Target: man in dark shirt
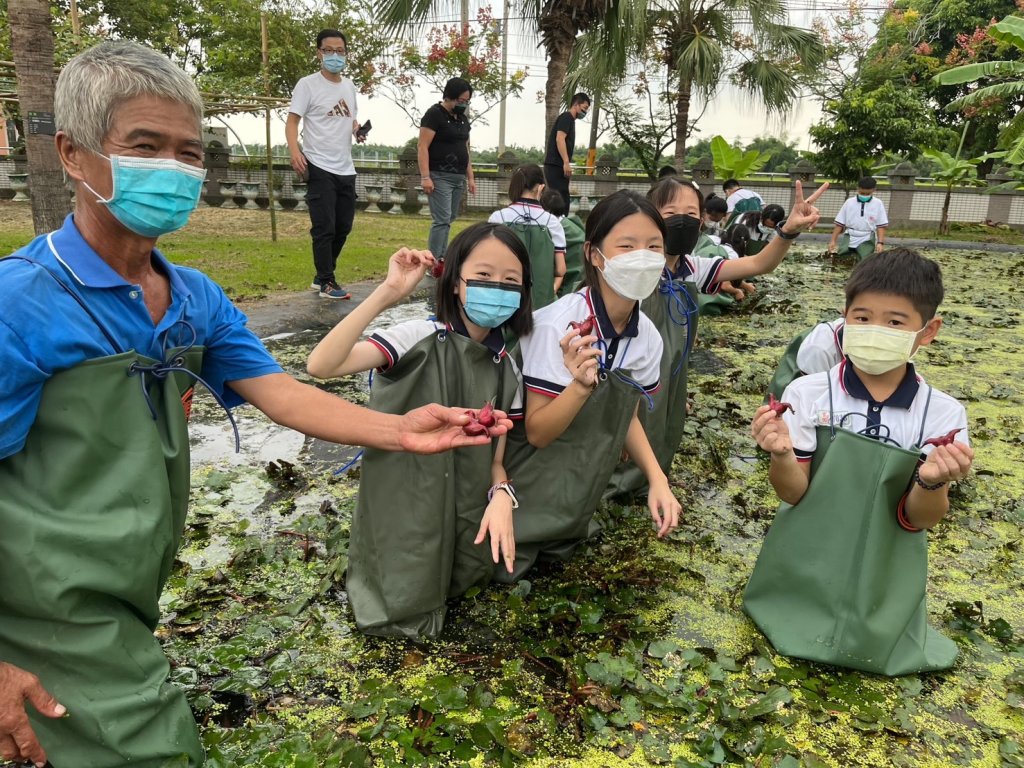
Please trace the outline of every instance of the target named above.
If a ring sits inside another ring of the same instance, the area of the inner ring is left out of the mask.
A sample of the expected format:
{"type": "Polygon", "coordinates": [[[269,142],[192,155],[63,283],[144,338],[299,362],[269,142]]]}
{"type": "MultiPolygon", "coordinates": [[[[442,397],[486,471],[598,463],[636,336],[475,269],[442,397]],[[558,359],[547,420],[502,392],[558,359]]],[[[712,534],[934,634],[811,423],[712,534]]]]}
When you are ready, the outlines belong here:
{"type": "Polygon", "coordinates": [[[587,94],[582,92],[574,95],[569,109],[558,116],[548,138],[544,167],[545,182],[548,187],[557,191],[563,197],[567,209],[570,203],[569,194],[569,181],[575,137],[575,121],[586,117],[591,104],[591,99],[587,94]]]}

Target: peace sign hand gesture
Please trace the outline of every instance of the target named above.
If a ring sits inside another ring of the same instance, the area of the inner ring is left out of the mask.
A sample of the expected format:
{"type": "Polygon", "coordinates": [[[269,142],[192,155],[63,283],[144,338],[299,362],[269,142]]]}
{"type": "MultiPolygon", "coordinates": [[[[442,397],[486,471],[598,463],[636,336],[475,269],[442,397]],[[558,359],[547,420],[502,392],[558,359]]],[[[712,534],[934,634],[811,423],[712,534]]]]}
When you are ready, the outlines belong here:
{"type": "Polygon", "coordinates": [[[820,217],[820,211],[813,205],[829,187],[829,183],[825,182],[806,198],[803,194],[802,182],[798,180],[795,184],[795,201],[788,218],[782,228],[787,234],[791,234],[810,230],[816,225],[820,217]]]}

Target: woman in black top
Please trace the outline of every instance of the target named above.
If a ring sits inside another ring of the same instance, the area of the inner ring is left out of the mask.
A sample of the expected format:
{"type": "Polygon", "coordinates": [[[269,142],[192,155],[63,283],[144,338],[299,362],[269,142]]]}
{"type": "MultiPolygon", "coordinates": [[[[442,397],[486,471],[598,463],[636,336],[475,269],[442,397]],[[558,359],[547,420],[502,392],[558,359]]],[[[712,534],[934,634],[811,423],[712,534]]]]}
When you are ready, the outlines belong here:
{"type": "Polygon", "coordinates": [[[422,116],[418,146],[418,159],[422,186],[427,195],[432,218],[428,247],[437,259],[443,258],[447,249],[450,225],[457,217],[465,190],[475,195],[475,182],[469,155],[469,143],[470,123],[466,114],[473,90],[469,82],[461,78],[452,78],[446,84],[441,102],[430,107],[422,116]]]}

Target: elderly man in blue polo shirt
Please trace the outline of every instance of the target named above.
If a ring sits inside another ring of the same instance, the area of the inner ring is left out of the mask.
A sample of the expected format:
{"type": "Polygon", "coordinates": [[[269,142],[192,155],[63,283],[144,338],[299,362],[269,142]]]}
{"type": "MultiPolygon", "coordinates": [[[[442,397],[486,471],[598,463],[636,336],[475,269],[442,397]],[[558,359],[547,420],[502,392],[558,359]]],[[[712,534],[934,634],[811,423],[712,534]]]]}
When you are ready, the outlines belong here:
{"type": "MultiPolygon", "coordinates": [[[[245,318],[214,283],[197,271],[175,267],[154,249],[156,238],[184,225],[198,200],[204,175],[200,138],[201,100],[190,78],[154,51],[131,43],[104,43],[71,59],[58,80],[55,98],[58,152],[68,177],[77,186],[76,209],[61,229],[38,238],[0,264],[0,757],[66,768],[202,764],[204,756],[187,701],[166,679],[169,667],[154,636],[160,593],[170,572],[182,531],[189,490],[187,418],[194,385],[201,382],[227,407],[248,401],[278,423],[327,440],[426,453],[489,441],[461,434],[468,419],[461,409],[429,406],[399,417],[368,411],[288,377],[245,326],[245,318]]],[[[511,423],[503,419],[491,434],[503,434],[511,423]]]]}

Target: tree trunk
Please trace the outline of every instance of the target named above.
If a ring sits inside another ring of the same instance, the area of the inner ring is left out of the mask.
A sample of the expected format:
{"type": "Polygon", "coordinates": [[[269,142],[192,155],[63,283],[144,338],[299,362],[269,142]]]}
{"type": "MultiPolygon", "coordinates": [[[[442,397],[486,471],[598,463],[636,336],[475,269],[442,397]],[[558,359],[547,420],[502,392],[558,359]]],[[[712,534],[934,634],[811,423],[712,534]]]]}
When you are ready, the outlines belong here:
{"type": "Polygon", "coordinates": [[[570,31],[557,19],[541,20],[541,29],[548,60],[545,96],[545,145],[556,119],[562,110],[565,81],[575,38],[574,31],[570,31]]]}
{"type": "Polygon", "coordinates": [[[688,118],[691,99],[692,81],[680,74],[679,94],[677,98],[676,129],[676,137],[674,159],[673,164],[679,174],[683,174],[686,152],[686,141],[688,137],[688,118]]]}
{"type": "Polygon", "coordinates": [[[947,185],[942,208],[938,232],[941,235],[948,235],[949,233],[948,213],[951,200],[951,192],[952,184],[947,185]]]}
{"type": "Polygon", "coordinates": [[[70,209],[70,197],[64,183],[62,167],[57,153],[53,135],[46,133],[34,133],[29,130],[29,114],[34,113],[48,119],[41,122],[52,124],[55,79],[54,66],[54,45],[49,4],[44,0],[9,0],[9,12],[19,105],[26,143],[29,187],[31,196],[34,228],[37,234],[51,231],[59,228],[70,209]]]}

